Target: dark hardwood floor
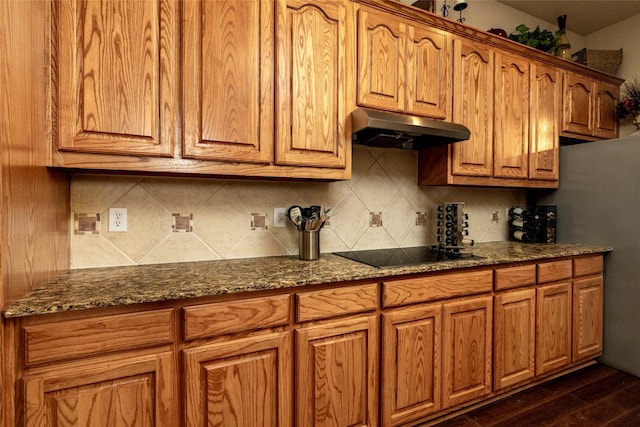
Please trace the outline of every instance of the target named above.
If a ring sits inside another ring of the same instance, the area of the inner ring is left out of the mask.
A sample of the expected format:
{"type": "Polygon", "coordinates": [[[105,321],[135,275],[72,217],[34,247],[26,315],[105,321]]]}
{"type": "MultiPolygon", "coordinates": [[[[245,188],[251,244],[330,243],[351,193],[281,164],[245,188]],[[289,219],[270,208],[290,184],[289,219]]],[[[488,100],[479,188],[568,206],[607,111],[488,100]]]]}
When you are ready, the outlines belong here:
{"type": "Polygon", "coordinates": [[[556,426],[606,427],[633,427],[640,426],[640,378],[631,375],[601,364],[597,364],[540,385],[447,421],[437,424],[440,427],[486,427],[490,426],[527,427],[556,426]]]}

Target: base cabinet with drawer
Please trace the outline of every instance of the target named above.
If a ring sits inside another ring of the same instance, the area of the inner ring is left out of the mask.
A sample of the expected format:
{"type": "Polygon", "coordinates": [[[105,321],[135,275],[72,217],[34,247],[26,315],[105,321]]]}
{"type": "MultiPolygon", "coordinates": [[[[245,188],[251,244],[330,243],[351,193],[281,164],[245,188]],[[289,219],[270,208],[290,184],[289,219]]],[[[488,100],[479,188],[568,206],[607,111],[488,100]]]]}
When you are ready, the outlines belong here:
{"type": "Polygon", "coordinates": [[[6,398],[4,402],[15,414],[8,424],[19,426],[228,426],[260,427],[321,426],[405,426],[423,422],[434,422],[527,386],[541,382],[589,364],[602,352],[603,255],[599,254],[504,265],[489,265],[466,269],[324,285],[318,287],[211,297],[196,301],[158,303],[140,311],[140,306],[12,319],[15,338],[6,342],[14,347],[16,372],[7,371],[16,381],[15,403],[6,398]]]}

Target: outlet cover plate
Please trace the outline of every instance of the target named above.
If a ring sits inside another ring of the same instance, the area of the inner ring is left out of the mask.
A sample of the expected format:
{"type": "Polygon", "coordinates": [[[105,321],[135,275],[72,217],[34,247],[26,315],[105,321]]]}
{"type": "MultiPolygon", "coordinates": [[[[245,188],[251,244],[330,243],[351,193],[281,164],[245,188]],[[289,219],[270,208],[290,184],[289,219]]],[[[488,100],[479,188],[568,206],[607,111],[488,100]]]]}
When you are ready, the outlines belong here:
{"type": "Polygon", "coordinates": [[[127,232],[127,208],[109,208],[109,232],[127,232]]]}

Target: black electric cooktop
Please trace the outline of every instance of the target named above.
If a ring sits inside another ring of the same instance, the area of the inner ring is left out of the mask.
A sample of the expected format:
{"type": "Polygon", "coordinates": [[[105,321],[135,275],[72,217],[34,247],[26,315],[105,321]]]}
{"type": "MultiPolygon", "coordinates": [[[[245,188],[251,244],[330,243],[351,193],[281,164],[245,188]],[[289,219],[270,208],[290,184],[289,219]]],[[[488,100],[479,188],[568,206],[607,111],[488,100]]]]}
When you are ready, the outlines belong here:
{"type": "Polygon", "coordinates": [[[334,254],[340,256],[379,268],[403,266],[438,262],[475,259],[481,259],[481,257],[466,253],[437,251],[431,247],[419,246],[421,247],[411,247],[354,251],[336,252],[334,254]]]}

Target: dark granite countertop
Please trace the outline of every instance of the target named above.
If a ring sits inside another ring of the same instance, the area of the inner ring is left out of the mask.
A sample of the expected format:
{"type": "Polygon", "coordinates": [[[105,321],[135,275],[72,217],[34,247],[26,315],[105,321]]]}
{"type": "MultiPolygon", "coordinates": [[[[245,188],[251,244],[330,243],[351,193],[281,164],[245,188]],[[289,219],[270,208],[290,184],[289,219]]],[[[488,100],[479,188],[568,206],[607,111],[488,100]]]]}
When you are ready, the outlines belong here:
{"type": "Polygon", "coordinates": [[[526,261],[531,261],[612,251],[607,247],[567,244],[521,244],[513,242],[490,242],[477,244],[470,250],[483,259],[462,259],[401,267],[377,268],[324,252],[317,261],[300,261],[297,256],[285,256],[179,263],[72,270],[4,308],[3,315],[7,318],[95,308],[184,299],[261,290],[280,289],[320,284],[367,279],[374,279],[416,273],[422,273],[526,261]]]}

